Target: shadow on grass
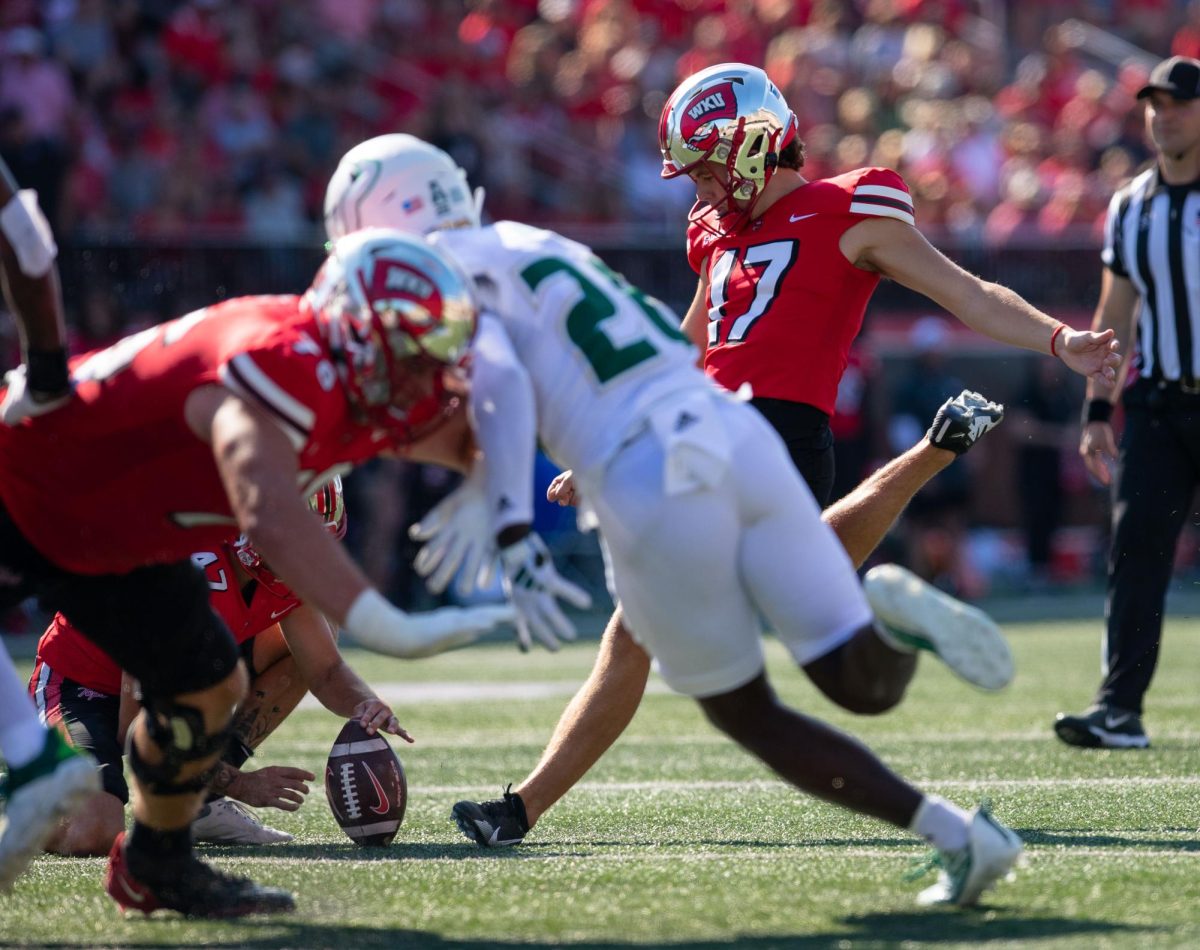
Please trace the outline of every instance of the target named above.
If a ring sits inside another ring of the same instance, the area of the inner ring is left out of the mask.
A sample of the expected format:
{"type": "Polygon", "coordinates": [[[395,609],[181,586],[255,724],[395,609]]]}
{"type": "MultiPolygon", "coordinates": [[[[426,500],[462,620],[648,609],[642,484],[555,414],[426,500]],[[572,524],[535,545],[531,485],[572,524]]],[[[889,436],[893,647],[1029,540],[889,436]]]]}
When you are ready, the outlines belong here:
{"type": "Polygon", "coordinates": [[[1061,847],[1119,848],[1144,851],[1148,854],[1155,852],[1171,852],[1194,853],[1200,852],[1200,835],[1195,828],[1176,828],[1181,834],[1191,834],[1190,838],[1161,839],[1098,833],[1081,830],[1077,832],[1053,832],[1036,829],[1015,829],[1027,845],[1061,847]]]}
{"type": "MultiPolygon", "coordinates": [[[[851,915],[840,919],[845,928],[834,932],[805,934],[741,935],[724,940],[664,941],[654,944],[680,950],[726,950],[734,944],[741,950],[774,950],[781,947],[802,950],[835,950],[851,942],[856,949],[893,947],[911,941],[925,944],[1027,940],[1078,937],[1125,937],[1130,940],[1145,939],[1164,928],[1134,926],[1060,917],[1029,917],[1003,910],[991,911],[984,908],[970,912],[936,911],[851,915]]],[[[519,948],[571,946],[574,950],[616,950],[647,945],[645,941],[584,941],[567,943],[550,937],[543,940],[448,939],[429,932],[395,927],[341,926],[277,919],[232,922],[235,932],[218,922],[202,924],[204,945],[262,948],[312,947],[392,948],[446,950],[515,950],[519,948]]],[[[174,945],[173,934],[148,922],[145,938],[106,942],[105,946],[121,948],[174,945]]],[[[0,941],[0,947],[57,947],[77,945],[68,942],[38,943],[0,941]]],[[[191,927],[182,943],[191,945],[200,935],[191,927]]]]}
{"type": "Polygon", "coordinates": [[[198,846],[197,852],[206,859],[239,858],[277,859],[286,861],[313,859],[327,861],[380,861],[466,859],[479,853],[483,850],[466,842],[424,844],[395,842],[387,847],[361,847],[348,841],[343,844],[290,844],[265,848],[260,845],[242,845],[198,846]]]}

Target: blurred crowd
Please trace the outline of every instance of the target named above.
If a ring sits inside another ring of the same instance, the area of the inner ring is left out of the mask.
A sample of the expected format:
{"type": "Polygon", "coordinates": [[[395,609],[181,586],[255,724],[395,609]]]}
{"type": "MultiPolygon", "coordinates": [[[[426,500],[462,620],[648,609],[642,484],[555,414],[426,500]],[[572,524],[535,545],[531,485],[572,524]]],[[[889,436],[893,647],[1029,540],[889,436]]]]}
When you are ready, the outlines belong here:
{"type": "MultiPolygon", "coordinates": [[[[130,330],[226,295],[234,264],[273,275],[281,289],[302,287],[319,252],[323,188],[339,156],[358,141],[387,131],[409,131],[444,147],[487,192],[490,214],[607,236],[608,247],[680,230],[694,194],[688,181],[661,182],[656,136],[660,108],[679,79],[727,59],[763,64],[797,112],[807,149],[806,176],[823,177],[871,163],[899,169],[914,194],[919,225],[937,241],[1014,258],[1016,245],[1095,248],[1107,198],[1149,156],[1134,95],[1155,59],[1174,53],[1200,57],[1200,0],[500,0],[5,0],[0,5],[0,150],[23,185],[36,187],[62,241],[76,240],[69,306],[75,352],[106,345],[130,330]],[[138,244],[130,260],[99,253],[106,244],[138,244]],[[181,249],[199,238],[221,243],[200,257],[181,249]],[[241,260],[228,247],[243,240],[265,246],[241,260]]],[[[1010,423],[925,492],[884,553],[907,561],[949,589],[976,595],[1017,564],[1015,585],[1095,577],[1104,539],[1096,535],[1099,503],[1076,458],[1078,387],[1040,360],[1021,385],[1008,366],[993,380],[986,361],[971,365],[971,384],[1010,402],[1010,423]],[[980,524],[1010,526],[1004,537],[978,530],[980,524]]],[[[854,351],[834,419],[843,492],[882,460],[912,442],[939,402],[963,386],[943,325],[918,320],[889,373],[867,346],[854,351]]],[[[426,596],[410,574],[404,527],[454,484],[441,470],[379,463],[349,481],[354,508],[372,513],[351,526],[351,543],[376,582],[405,604],[426,596]]],[[[582,565],[575,579],[596,575],[597,552],[547,505],[538,525],[582,565]]],[[[1088,249],[1081,264],[1093,277],[1100,269],[1088,249]]]]}
{"type": "Polygon", "coordinates": [[[922,226],[989,243],[1092,234],[1110,193],[1147,155],[1132,93],[1144,81],[1145,65],[1098,62],[1080,52],[1079,32],[1061,24],[1077,17],[1155,56],[1200,53],[1200,3],[1166,0],[720,0],[7,0],[0,7],[0,150],[23,181],[38,188],[59,232],[130,236],[230,235],[266,242],[311,241],[327,176],[340,154],[357,140],[386,131],[410,131],[445,147],[488,192],[491,213],[551,224],[676,225],[692,197],[687,182],[660,183],[655,124],[666,96],[682,76],[730,59],[763,64],[799,115],[812,178],[871,163],[898,168],[911,184],[922,226]]]}

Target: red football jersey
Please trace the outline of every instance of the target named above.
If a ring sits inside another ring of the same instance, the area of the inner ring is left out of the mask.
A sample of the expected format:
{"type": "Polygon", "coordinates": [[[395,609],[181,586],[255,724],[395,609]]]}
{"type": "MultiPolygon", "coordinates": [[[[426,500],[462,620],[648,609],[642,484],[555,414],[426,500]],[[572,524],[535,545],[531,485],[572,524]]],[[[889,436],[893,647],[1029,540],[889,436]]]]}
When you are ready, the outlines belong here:
{"type": "Polygon", "coordinates": [[[71,364],[76,396],[65,407],[12,428],[0,426],[0,499],[23,534],[41,553],[62,568],[82,574],[123,573],[143,565],[179,561],[197,550],[216,550],[237,528],[209,446],[194,435],[183,417],[188,394],[205,385],[222,384],[264,411],[288,437],[300,457],[299,491],[305,495],[332,476],[399,444],[398,434],[353,423],[336,371],[314,322],[301,308],[298,296],[240,297],[131,336],[108,348],[76,358],[71,364]]]}
{"type": "MultiPolygon", "coordinates": [[[[835,408],[838,385],[846,365],[851,344],[861,328],[867,302],[880,278],[878,274],[858,268],[844,258],[838,246],[843,233],[866,216],[887,216],[914,224],[912,202],[902,178],[891,169],[865,168],[828,179],[810,181],[775,203],[764,215],[731,234],[716,235],[697,222],[688,231],[688,260],[695,271],[706,266],[708,279],[709,336],[704,362],[706,373],[731,391],[748,382],[755,396],[807,403],[831,415],[835,408]]],[[[719,223],[711,213],[704,222],[719,228],[719,223]]]]}
{"type": "MultiPolygon", "coordinates": [[[[248,603],[238,586],[234,559],[227,547],[221,546],[216,551],[192,553],[192,561],[206,573],[212,607],[223,619],[239,644],[271,627],[297,608],[301,602],[290,592],[273,593],[255,582],[248,603]]],[[[37,656],[53,671],[90,689],[116,696],[120,692],[121,671],[115,661],[74,627],[62,614],[56,614],[38,644],[37,656]]]]}

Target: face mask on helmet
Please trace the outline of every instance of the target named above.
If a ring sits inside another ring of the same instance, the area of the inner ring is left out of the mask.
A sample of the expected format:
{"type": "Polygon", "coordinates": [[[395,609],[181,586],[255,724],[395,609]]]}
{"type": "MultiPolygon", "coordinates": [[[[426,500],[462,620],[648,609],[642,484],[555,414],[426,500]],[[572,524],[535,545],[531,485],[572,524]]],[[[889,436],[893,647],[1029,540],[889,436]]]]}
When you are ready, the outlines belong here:
{"type": "MultiPolygon", "coordinates": [[[[732,213],[737,216],[725,222],[727,230],[735,229],[752,216],[753,207],[778,167],[779,153],[796,137],[796,119],[779,90],[761,69],[741,64],[722,64],[700,71],[681,82],[664,106],[659,125],[659,143],[663,158],[662,178],[673,178],[687,174],[709,160],[725,168],[725,199],[715,207],[718,214],[732,213]]],[[[707,220],[709,208],[702,206],[693,210],[690,219],[712,229],[707,220]]]]}
{"type": "Polygon", "coordinates": [[[356,145],[342,158],[327,187],[324,209],[326,232],[329,240],[334,241],[366,227],[385,227],[422,235],[445,228],[479,227],[482,190],[471,193],[464,171],[444,151],[411,135],[398,133],[379,136],[356,145]]]}
{"type": "MultiPolygon", "coordinates": [[[[343,489],[340,477],[335,477],[322,485],[308,498],[308,507],[323,519],[325,529],[338,540],[344,537],[347,525],[343,489]]],[[[285,599],[290,599],[295,595],[267,566],[259,553],[250,543],[248,538],[243,534],[228,544],[239,565],[262,587],[273,595],[285,599]]]]}
{"type": "Polygon", "coordinates": [[[421,240],[394,230],[371,228],[338,240],[304,298],[328,346],[352,411],[358,422],[389,429],[404,441],[414,440],[442,422],[458,406],[457,380],[447,378],[460,373],[476,326],[477,308],[470,279],[448,255],[421,240]]]}

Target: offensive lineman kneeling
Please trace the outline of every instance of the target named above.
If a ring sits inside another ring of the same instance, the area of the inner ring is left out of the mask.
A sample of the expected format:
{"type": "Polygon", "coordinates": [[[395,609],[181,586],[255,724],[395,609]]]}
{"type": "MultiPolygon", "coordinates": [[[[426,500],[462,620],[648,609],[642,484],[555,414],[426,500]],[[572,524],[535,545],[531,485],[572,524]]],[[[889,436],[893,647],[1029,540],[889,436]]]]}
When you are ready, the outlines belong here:
{"type": "MultiPolygon", "coordinates": [[[[336,633],[322,615],[306,606],[273,575],[243,534],[214,551],[193,553],[192,562],[205,573],[212,605],[233,634],[249,672],[251,690],[235,716],[232,741],[212,775],[208,800],[192,827],[194,841],[229,844],[267,844],[291,840],[291,834],[265,826],[244,804],[293,811],[299,808],[315,775],[302,769],[276,766],[244,772],[240,769],[257,748],[295,708],[309,688],[326,707],[339,716],[382,726],[393,713],[346,664],[337,650],[336,633]]],[[[129,679],[112,659],[89,642],[63,615],[57,613],[40,641],[29,689],[43,722],[58,727],[75,747],[87,752],[99,763],[102,787],[77,816],[62,822],[46,849],[53,853],[76,856],[105,855],[124,826],[124,805],[130,800],[122,762],[125,734],[136,708],[129,679]]],[[[346,518],[341,480],[336,477],[310,495],[309,504],[335,538],[345,537],[346,518]]]]}

